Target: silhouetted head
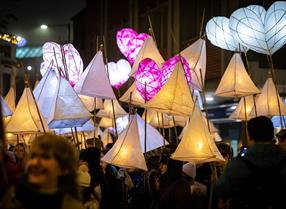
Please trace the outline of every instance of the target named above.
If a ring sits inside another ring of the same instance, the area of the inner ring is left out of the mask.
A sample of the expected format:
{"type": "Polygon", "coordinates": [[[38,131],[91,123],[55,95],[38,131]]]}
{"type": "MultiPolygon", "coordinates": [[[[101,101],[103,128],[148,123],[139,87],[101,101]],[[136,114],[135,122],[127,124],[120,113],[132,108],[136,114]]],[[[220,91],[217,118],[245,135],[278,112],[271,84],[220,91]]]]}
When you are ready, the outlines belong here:
{"type": "Polygon", "coordinates": [[[274,136],[274,127],[272,122],[268,117],[264,116],[258,116],[258,117],[250,119],[248,122],[248,123],[247,127],[250,139],[254,141],[255,142],[270,142],[273,140],[274,136]]]}

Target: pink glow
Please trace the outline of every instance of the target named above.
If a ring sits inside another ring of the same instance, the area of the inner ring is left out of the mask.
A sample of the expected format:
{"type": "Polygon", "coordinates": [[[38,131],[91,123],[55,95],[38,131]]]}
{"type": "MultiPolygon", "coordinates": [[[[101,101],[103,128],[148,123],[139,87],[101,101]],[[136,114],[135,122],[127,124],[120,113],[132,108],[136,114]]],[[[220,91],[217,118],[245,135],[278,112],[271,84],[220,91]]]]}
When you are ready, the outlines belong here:
{"type": "MultiPolygon", "coordinates": [[[[156,63],[152,59],[148,58],[142,60],[139,64],[138,70],[137,71],[135,75],[136,85],[136,87],[141,96],[145,99],[145,81],[146,83],[146,100],[148,101],[152,99],[160,90],[162,87],[167,81],[171,75],[176,65],[180,60],[179,56],[177,55],[169,59],[163,64],[162,69],[159,68],[156,63]]],[[[186,77],[189,84],[191,83],[191,78],[190,69],[188,64],[185,58],[181,57],[186,77]]]]}
{"type": "MultiPolygon", "coordinates": [[[[64,63],[62,57],[61,49],[61,45],[58,44],[54,42],[47,42],[42,46],[43,51],[43,55],[44,63],[41,64],[41,74],[44,75],[47,70],[50,70],[47,68],[57,69],[57,65],[59,68],[60,73],[61,71],[61,75],[65,75],[64,68],[64,63]]],[[[77,83],[83,70],[83,63],[79,53],[78,52],[74,47],[72,44],[66,44],[62,46],[68,72],[70,84],[73,86],[77,83]]]]}
{"type": "Polygon", "coordinates": [[[116,38],[117,45],[122,53],[128,60],[131,64],[133,64],[145,40],[146,39],[151,36],[145,33],[141,33],[139,34],[134,30],[130,28],[124,28],[124,29],[117,31],[116,38]]]}

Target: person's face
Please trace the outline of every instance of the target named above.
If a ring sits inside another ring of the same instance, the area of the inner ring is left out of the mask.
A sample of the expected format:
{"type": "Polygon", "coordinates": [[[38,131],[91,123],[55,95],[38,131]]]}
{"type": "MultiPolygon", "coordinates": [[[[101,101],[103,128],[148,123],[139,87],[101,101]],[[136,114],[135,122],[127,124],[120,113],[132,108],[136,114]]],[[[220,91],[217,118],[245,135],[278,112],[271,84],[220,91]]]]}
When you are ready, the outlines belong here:
{"type": "Polygon", "coordinates": [[[30,157],[27,162],[27,167],[28,179],[29,183],[30,183],[35,186],[41,191],[46,192],[53,192],[57,191],[58,187],[58,182],[59,178],[62,174],[62,171],[58,162],[51,151],[46,151],[38,147],[32,147],[30,155],[30,157]]]}
{"type": "Polygon", "coordinates": [[[15,149],[15,154],[18,159],[22,160],[25,156],[25,151],[24,147],[20,146],[16,146],[15,149]]]}
{"type": "Polygon", "coordinates": [[[167,164],[161,163],[160,164],[159,168],[161,173],[162,174],[163,174],[167,172],[167,164]]]}

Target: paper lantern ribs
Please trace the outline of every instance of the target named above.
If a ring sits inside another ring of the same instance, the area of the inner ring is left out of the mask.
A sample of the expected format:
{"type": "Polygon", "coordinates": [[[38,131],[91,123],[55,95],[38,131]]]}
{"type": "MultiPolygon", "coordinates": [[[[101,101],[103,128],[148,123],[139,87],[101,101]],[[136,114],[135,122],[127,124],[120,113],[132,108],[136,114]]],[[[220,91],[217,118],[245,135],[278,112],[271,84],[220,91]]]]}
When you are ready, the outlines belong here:
{"type": "MultiPolygon", "coordinates": [[[[143,153],[145,148],[144,147],[144,135],[145,137],[144,128],[145,123],[138,114],[130,116],[132,117],[128,126],[119,136],[117,140],[111,149],[106,154],[101,160],[108,163],[121,167],[128,168],[136,168],[141,169],[147,171],[147,167],[143,153]]],[[[147,128],[146,133],[147,133],[146,146],[146,152],[150,151],[164,145],[163,144],[163,138],[156,129],[152,128],[151,126],[147,124],[147,128]]],[[[166,141],[164,142],[167,144],[169,143],[166,141]]]]}
{"type": "Polygon", "coordinates": [[[192,162],[197,163],[202,163],[216,161],[224,161],[224,159],[220,153],[213,140],[204,121],[202,114],[198,107],[195,107],[194,111],[190,119],[190,121],[183,137],[176,150],[172,155],[171,158],[176,160],[192,162]]]}
{"type": "Polygon", "coordinates": [[[270,55],[274,54],[278,50],[285,44],[286,40],[286,1],[278,1],[273,3],[267,11],[261,6],[255,5],[251,5],[247,7],[239,9],[232,13],[230,17],[229,26],[234,36],[239,42],[241,44],[259,53],[270,55]]]}
{"type": "Polygon", "coordinates": [[[47,72],[38,85],[34,91],[35,98],[41,111],[46,119],[48,123],[50,128],[65,128],[81,126],[85,124],[92,116],[81,101],[80,99],[69,83],[66,79],[61,77],[57,77],[55,72],[52,70],[47,72]]]}
{"type": "Polygon", "coordinates": [[[49,132],[49,129],[46,121],[42,115],[40,111],[38,112],[35,100],[34,99],[32,94],[31,89],[26,87],[24,90],[22,95],[17,105],[14,113],[13,114],[6,127],[6,132],[9,133],[19,134],[20,133],[32,133],[49,132]]]}
{"type": "Polygon", "coordinates": [[[260,93],[259,89],[256,87],[250,78],[243,64],[240,54],[236,53],[234,53],[227,68],[222,77],[218,87],[216,90],[215,94],[216,96],[227,97],[241,97],[249,95],[254,94],[260,93]]]}

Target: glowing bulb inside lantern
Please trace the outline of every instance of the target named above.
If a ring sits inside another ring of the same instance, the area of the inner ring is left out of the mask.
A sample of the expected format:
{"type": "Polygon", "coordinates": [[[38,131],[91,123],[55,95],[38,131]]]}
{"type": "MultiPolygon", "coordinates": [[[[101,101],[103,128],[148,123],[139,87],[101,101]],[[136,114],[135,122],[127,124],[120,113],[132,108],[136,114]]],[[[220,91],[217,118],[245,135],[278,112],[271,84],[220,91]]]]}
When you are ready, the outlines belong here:
{"type": "Polygon", "coordinates": [[[197,144],[198,151],[201,151],[203,144],[204,143],[200,142],[197,144]]]}

